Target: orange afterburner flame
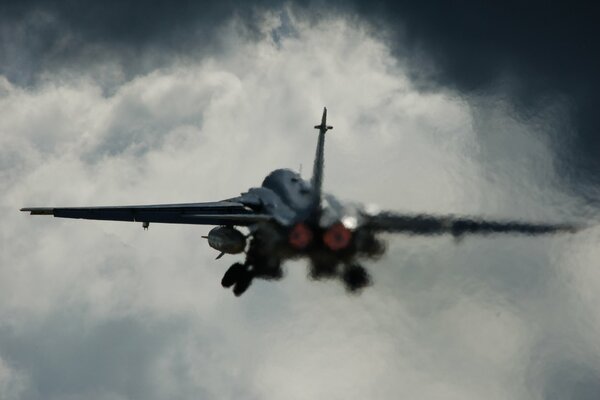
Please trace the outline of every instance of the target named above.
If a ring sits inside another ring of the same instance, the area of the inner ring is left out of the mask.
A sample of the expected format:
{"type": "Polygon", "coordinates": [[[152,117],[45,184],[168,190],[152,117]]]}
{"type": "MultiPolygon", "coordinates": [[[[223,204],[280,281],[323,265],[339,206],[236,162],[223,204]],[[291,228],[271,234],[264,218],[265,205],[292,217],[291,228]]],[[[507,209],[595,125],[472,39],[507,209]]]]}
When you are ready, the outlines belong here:
{"type": "Polygon", "coordinates": [[[350,244],[352,236],[352,232],[341,223],[336,223],[327,230],[323,236],[323,241],[329,249],[333,251],[337,251],[341,250],[345,248],[350,244]]]}
{"type": "Polygon", "coordinates": [[[297,249],[301,250],[307,247],[312,241],[313,235],[310,229],[303,223],[298,223],[291,229],[288,240],[291,246],[297,249]]]}

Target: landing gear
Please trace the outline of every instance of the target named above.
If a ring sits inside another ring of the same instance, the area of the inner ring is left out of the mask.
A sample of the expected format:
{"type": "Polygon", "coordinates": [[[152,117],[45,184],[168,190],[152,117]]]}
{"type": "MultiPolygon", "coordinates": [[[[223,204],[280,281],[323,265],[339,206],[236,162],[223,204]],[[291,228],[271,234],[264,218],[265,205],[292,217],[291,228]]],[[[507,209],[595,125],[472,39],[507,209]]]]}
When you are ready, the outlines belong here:
{"type": "Polygon", "coordinates": [[[253,271],[250,270],[247,265],[239,263],[235,263],[228,269],[222,279],[221,283],[224,288],[229,288],[233,286],[233,292],[236,296],[240,296],[242,294],[247,290],[251,283],[254,276],[253,271]]]}
{"type": "Polygon", "coordinates": [[[221,283],[224,288],[229,288],[233,286],[233,293],[237,296],[239,296],[247,290],[251,284],[254,278],[273,280],[279,279],[284,275],[279,262],[273,263],[264,263],[255,265],[236,263],[231,266],[226,272],[222,278],[221,283]]]}
{"type": "Polygon", "coordinates": [[[245,270],[245,266],[240,263],[235,263],[228,269],[222,279],[221,283],[224,288],[228,288],[234,285],[245,270]]]}
{"type": "Polygon", "coordinates": [[[250,286],[253,279],[253,275],[251,271],[245,270],[240,274],[233,288],[233,292],[236,297],[241,296],[250,286]]]}
{"type": "Polygon", "coordinates": [[[365,268],[357,264],[350,264],[345,266],[344,270],[341,277],[345,285],[348,292],[355,293],[359,291],[366,286],[370,285],[371,281],[370,275],[368,273],[365,268]]]}
{"type": "Polygon", "coordinates": [[[244,263],[235,263],[228,269],[222,279],[221,283],[223,287],[228,288],[233,287],[233,293],[237,296],[242,295],[250,286],[254,278],[273,280],[279,279],[283,276],[283,272],[281,268],[281,262],[279,258],[272,255],[273,251],[262,244],[254,237],[250,243],[250,246],[246,254],[246,259],[244,263]]]}

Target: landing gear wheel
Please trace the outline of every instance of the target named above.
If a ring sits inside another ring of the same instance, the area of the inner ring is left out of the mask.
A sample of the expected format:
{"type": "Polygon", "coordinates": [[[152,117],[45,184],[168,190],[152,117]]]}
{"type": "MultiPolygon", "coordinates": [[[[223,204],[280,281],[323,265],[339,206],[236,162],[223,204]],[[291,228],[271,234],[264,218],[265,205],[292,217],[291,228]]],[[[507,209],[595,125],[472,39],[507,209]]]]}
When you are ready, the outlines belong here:
{"type": "Polygon", "coordinates": [[[236,297],[240,296],[247,290],[251,283],[253,278],[252,273],[249,271],[244,270],[240,275],[237,280],[233,288],[233,292],[236,297]]]}
{"type": "Polygon", "coordinates": [[[347,265],[343,271],[342,278],[347,290],[352,293],[357,292],[371,283],[371,279],[368,273],[365,268],[359,265],[353,264],[355,265],[347,265]]]}
{"type": "Polygon", "coordinates": [[[227,270],[222,279],[221,283],[224,288],[228,288],[232,286],[239,280],[241,275],[245,272],[245,268],[243,264],[235,263],[227,270]]]}

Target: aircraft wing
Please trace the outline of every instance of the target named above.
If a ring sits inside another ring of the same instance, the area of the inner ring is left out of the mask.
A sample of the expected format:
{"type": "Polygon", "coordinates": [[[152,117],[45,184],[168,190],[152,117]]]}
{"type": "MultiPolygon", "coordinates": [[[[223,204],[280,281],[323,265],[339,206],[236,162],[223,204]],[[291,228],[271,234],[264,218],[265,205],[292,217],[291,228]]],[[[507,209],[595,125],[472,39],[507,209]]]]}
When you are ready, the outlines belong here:
{"type": "Polygon", "coordinates": [[[22,208],[21,211],[28,212],[32,215],[51,215],[55,217],[100,220],[165,223],[213,225],[229,225],[246,226],[271,219],[270,215],[257,213],[240,203],[231,201],[218,201],[220,202],[173,204],[121,206],[97,207],[68,207],[46,208],[42,207],[22,208]]]}
{"type": "Polygon", "coordinates": [[[395,233],[402,233],[412,235],[431,235],[451,234],[457,238],[467,234],[487,235],[491,234],[510,233],[529,235],[551,234],[562,232],[575,232],[581,228],[571,224],[558,224],[532,223],[517,221],[492,221],[478,218],[449,216],[435,216],[424,214],[400,214],[389,212],[382,212],[375,215],[364,215],[364,225],[375,231],[395,233]]]}

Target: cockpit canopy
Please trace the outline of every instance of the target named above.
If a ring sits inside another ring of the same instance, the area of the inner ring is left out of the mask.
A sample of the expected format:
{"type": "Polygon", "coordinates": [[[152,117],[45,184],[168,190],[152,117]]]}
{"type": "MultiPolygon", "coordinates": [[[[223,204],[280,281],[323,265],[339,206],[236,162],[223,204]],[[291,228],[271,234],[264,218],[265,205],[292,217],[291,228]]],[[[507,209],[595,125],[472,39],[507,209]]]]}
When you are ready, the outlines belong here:
{"type": "Polygon", "coordinates": [[[311,185],[300,176],[297,172],[287,169],[278,169],[271,172],[263,181],[262,187],[269,189],[278,195],[285,204],[297,211],[307,211],[313,204],[313,191],[311,185]]]}

